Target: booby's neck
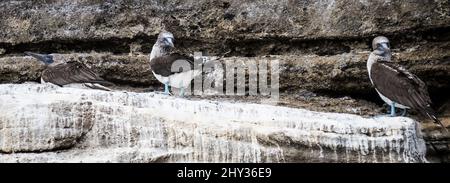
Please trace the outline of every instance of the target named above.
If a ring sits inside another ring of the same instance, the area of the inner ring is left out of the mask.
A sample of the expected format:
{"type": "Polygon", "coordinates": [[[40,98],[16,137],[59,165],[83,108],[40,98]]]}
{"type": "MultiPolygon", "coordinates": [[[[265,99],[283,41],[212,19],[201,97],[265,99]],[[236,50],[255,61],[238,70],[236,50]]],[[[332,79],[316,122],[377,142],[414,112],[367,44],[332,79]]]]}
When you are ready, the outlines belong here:
{"type": "Polygon", "coordinates": [[[155,45],[154,43],[150,56],[150,61],[154,59],[155,58],[156,58],[167,55],[170,53],[170,48],[165,48],[156,43],[155,45]]]}

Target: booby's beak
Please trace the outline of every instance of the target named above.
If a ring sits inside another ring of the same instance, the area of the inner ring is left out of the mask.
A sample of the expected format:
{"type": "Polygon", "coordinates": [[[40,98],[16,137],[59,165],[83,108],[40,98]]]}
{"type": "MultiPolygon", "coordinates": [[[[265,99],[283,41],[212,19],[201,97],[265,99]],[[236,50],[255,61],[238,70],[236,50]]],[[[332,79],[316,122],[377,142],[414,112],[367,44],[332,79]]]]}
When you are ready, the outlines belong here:
{"type": "Polygon", "coordinates": [[[43,62],[45,62],[46,59],[45,59],[44,55],[31,52],[24,52],[26,55],[31,56],[43,62]]]}
{"type": "Polygon", "coordinates": [[[381,43],[381,48],[382,46],[383,51],[387,52],[391,52],[390,48],[388,44],[389,43],[381,43]]]}
{"type": "Polygon", "coordinates": [[[53,59],[52,56],[48,55],[41,54],[30,52],[24,52],[26,55],[31,56],[39,60],[40,61],[45,62],[43,63],[48,64],[53,63],[53,59]]]}
{"type": "Polygon", "coordinates": [[[174,46],[173,39],[171,38],[164,38],[164,44],[169,47],[174,48],[174,46]]]}

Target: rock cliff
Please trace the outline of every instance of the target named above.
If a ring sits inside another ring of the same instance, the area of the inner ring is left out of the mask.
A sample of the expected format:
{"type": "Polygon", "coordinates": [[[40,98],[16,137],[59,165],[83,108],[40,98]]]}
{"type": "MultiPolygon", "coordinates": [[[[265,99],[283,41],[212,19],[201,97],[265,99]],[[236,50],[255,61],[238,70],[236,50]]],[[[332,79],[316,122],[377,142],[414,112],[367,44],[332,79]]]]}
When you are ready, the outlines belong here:
{"type": "Polygon", "coordinates": [[[356,115],[318,112],[259,104],[234,103],[202,100],[194,101],[150,93],[138,93],[121,91],[111,92],[73,88],[61,88],[53,85],[31,84],[6,84],[0,86],[0,127],[0,162],[7,162],[425,162],[425,144],[418,123],[408,118],[393,118],[387,117],[363,118],[356,115]]]}
{"type": "MultiPolygon", "coordinates": [[[[148,64],[148,55],[159,31],[164,28],[173,32],[177,38],[176,45],[179,51],[189,53],[201,51],[209,55],[225,56],[220,62],[234,60],[242,64],[267,59],[280,61],[280,105],[295,108],[304,108],[315,111],[349,113],[361,115],[367,117],[381,114],[385,111],[379,98],[371,86],[366,73],[365,63],[369,53],[372,38],[378,35],[384,35],[390,38],[393,47],[394,59],[424,80],[429,88],[434,104],[445,124],[450,124],[450,22],[450,2],[446,0],[423,1],[419,0],[400,1],[334,0],[265,0],[261,1],[241,0],[208,0],[188,1],[184,0],[152,1],[136,0],[97,1],[76,0],[70,1],[52,0],[20,1],[6,0],[0,2],[0,75],[0,83],[22,83],[28,81],[37,81],[44,66],[29,57],[24,56],[23,51],[53,53],[60,59],[81,61],[101,74],[103,78],[118,85],[118,89],[141,92],[146,88],[159,89],[160,85],[151,74],[148,64]]],[[[449,161],[449,134],[444,134],[434,125],[424,123],[421,128],[428,147],[428,159],[436,162],[449,161]]],[[[52,141],[62,149],[70,147],[77,135],[87,133],[84,128],[71,132],[72,140],[67,137],[60,141],[52,141]]],[[[250,97],[212,97],[216,102],[225,100],[243,103],[258,103],[259,99],[250,97]]],[[[424,122],[428,121],[412,113],[414,120],[424,122]]],[[[44,151],[46,145],[37,145],[44,151]]],[[[205,100],[211,97],[196,97],[205,100]]],[[[51,104],[59,106],[71,104],[51,104]]]]}

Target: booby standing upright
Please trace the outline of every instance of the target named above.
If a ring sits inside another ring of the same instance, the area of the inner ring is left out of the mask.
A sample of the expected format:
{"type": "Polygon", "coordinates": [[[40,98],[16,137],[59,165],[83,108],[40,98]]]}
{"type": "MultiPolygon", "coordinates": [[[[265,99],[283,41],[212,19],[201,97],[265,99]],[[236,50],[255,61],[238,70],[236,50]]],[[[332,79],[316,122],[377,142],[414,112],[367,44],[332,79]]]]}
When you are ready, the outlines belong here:
{"type": "Polygon", "coordinates": [[[367,67],[370,80],[381,98],[391,107],[390,114],[392,116],[396,116],[395,107],[403,109],[402,116],[406,115],[407,109],[413,109],[417,110],[424,115],[432,119],[434,122],[439,124],[447,131],[445,127],[437,118],[434,111],[431,106],[431,101],[425,83],[415,75],[409,72],[403,67],[391,61],[391,53],[389,40],[385,37],[381,36],[375,38],[372,43],[373,50],[368,59],[367,63],[367,67]]]}
{"type": "Polygon", "coordinates": [[[107,91],[111,91],[111,89],[101,85],[105,85],[109,86],[113,84],[103,79],[82,63],[76,61],[60,62],[55,62],[52,55],[48,54],[40,54],[29,52],[24,53],[35,58],[45,63],[46,67],[42,73],[41,78],[41,83],[51,83],[62,87],[64,85],[76,83],[80,83],[90,88],[103,90],[107,91]]]}
{"type": "Polygon", "coordinates": [[[164,94],[170,94],[169,90],[169,86],[181,89],[180,95],[183,96],[184,94],[184,89],[189,86],[193,78],[194,78],[203,72],[194,68],[194,58],[174,53],[170,53],[174,47],[174,43],[175,39],[172,33],[166,31],[162,31],[158,36],[156,42],[153,46],[150,56],[150,67],[153,73],[157,80],[164,84],[164,94]],[[183,61],[189,64],[191,69],[189,70],[183,70],[181,71],[176,69],[174,72],[172,69],[172,65],[178,61],[183,61]]]}

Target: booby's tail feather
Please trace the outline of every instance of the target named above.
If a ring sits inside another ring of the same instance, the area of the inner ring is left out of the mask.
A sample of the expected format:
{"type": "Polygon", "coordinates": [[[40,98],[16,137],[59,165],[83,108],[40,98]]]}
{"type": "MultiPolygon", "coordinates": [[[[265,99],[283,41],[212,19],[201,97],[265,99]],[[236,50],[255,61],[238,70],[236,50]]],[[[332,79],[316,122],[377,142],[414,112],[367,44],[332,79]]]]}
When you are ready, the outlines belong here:
{"type": "Polygon", "coordinates": [[[85,86],[90,88],[93,89],[97,89],[107,91],[113,91],[109,88],[96,83],[84,83],[85,86]]]}
{"type": "Polygon", "coordinates": [[[424,114],[425,114],[435,122],[433,123],[439,124],[447,133],[448,131],[448,130],[442,122],[437,118],[435,113],[434,110],[429,107],[427,108],[423,110],[422,110],[424,114]]]}

